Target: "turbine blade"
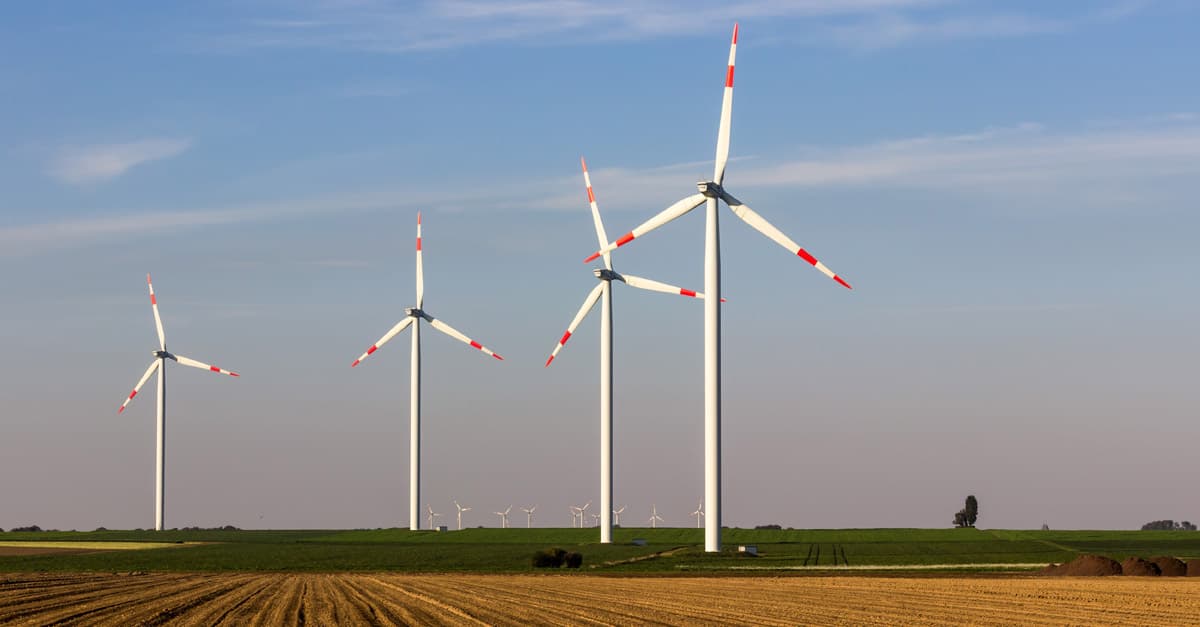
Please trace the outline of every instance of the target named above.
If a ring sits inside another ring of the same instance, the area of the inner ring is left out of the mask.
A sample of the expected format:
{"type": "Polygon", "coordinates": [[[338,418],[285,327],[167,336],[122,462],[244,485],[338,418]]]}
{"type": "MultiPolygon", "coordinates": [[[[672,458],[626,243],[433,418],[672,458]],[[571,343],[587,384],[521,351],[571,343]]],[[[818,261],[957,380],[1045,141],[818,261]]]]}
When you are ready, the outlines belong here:
{"type": "Polygon", "coordinates": [[[644,235],[657,228],[662,226],[696,208],[705,202],[705,195],[697,193],[677,202],[615,241],[605,245],[598,251],[586,259],[585,263],[590,262],[605,253],[625,245],[636,238],[644,235]]]}
{"type": "Polygon", "coordinates": [[[381,347],[409,326],[413,322],[414,318],[410,316],[400,321],[391,329],[377,342],[370,347],[357,359],[350,366],[355,367],[360,363],[368,356],[372,354],[381,347]]]}
{"type": "MultiPolygon", "coordinates": [[[[581,155],[581,164],[589,203],[591,210],[599,245],[602,248],[606,246],[609,241],[604,228],[595,197],[585,159],[581,155]]],[[[603,254],[606,269],[612,269],[610,251],[603,254]]]]}
{"type": "Polygon", "coordinates": [[[722,191],[722,199],[729,205],[731,210],[741,219],[755,229],[777,243],[803,259],[827,276],[848,289],[852,289],[851,285],[832,271],[795,242],[743,203],[726,192],[722,191]]]}
{"type": "Polygon", "coordinates": [[[603,282],[594,287],[587,297],[566,331],[557,344],[552,353],[546,362],[544,367],[548,367],[563,347],[573,334],[578,326],[594,306],[600,297],[603,289],[603,282]]]}
{"type": "Polygon", "coordinates": [[[154,290],[151,280],[151,276],[148,272],[147,280],[152,308],[155,321],[157,334],[160,344],[160,350],[165,350],[165,335],[160,315],[154,290]]]}
{"type": "Polygon", "coordinates": [[[664,293],[673,294],[703,299],[704,293],[686,289],[653,280],[626,274],[623,277],[628,285],[637,288],[664,293]]]}
{"type": "Polygon", "coordinates": [[[738,35],[738,26],[735,22],[730,48],[727,71],[725,82],[717,143],[714,173],[713,179],[718,185],[722,183],[729,152],[730,141],[731,114],[733,91],[735,60],[738,35]]]}
{"type": "Polygon", "coordinates": [[[499,360],[503,360],[503,357],[477,342],[468,337],[442,321],[426,314],[431,325],[436,329],[485,353],[499,360]]]}
{"type": "Polygon", "coordinates": [[[139,392],[141,388],[148,380],[161,364],[161,360],[156,357],[137,383],[125,401],[119,408],[118,413],[122,413],[124,410],[139,392]]]}
{"type": "Polygon", "coordinates": [[[222,374],[238,377],[240,376],[238,373],[230,371],[183,356],[179,355],[174,355],[175,360],[182,365],[203,369],[222,374]]]}
{"type": "Polygon", "coordinates": [[[416,290],[417,302],[416,306],[419,310],[423,305],[424,280],[423,277],[423,258],[422,247],[421,224],[421,215],[418,211],[417,222],[416,255],[416,290]]]}

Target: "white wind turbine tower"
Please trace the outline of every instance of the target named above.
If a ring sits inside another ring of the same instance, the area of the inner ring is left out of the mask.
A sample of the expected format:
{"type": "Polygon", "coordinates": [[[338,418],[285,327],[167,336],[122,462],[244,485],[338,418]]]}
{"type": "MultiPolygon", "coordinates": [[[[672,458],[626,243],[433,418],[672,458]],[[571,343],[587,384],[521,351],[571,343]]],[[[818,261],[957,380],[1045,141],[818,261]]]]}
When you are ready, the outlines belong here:
{"type": "Polygon", "coordinates": [[[664,521],[664,519],[657,514],[656,505],[652,505],[652,515],[648,521],[651,525],[652,528],[656,528],[656,523],[664,521]]]}
{"type": "Polygon", "coordinates": [[[428,513],[429,529],[435,529],[434,523],[436,518],[441,517],[441,513],[435,513],[433,510],[431,505],[427,505],[428,513]]]}
{"type": "Polygon", "coordinates": [[[531,528],[532,524],[532,516],[537,507],[535,504],[532,508],[521,508],[527,515],[527,528],[531,528]]]}
{"type": "Polygon", "coordinates": [[[577,518],[579,514],[579,508],[575,506],[569,506],[569,510],[571,514],[572,518],[572,528],[575,528],[577,525],[577,518]]]}
{"type": "Polygon", "coordinates": [[[703,510],[703,502],[701,501],[698,506],[696,510],[689,515],[695,516],[697,520],[697,529],[701,528],[701,518],[705,516],[705,512],[703,510]]]}
{"type": "Polygon", "coordinates": [[[461,531],[462,529],[462,513],[466,511],[470,511],[472,509],[469,507],[462,507],[455,499],[454,504],[457,509],[457,529],[461,531]]]}
{"type": "Polygon", "coordinates": [[[499,360],[503,358],[422,309],[424,289],[421,226],[421,213],[417,214],[416,261],[416,306],[405,309],[406,317],[389,330],[382,338],[351,364],[353,368],[397,335],[411,325],[412,331],[410,374],[410,530],[419,530],[419,517],[420,419],[420,320],[424,319],[434,328],[499,360]]]}
{"type": "Polygon", "coordinates": [[[718,211],[718,200],[724,201],[736,216],[846,288],[851,286],[795,242],[723,188],[723,179],[729,152],[733,84],[738,28],[735,23],[730,49],[717,142],[713,180],[697,183],[700,192],[677,202],[615,241],[607,244],[584,261],[588,262],[626,244],[704,204],[706,208],[705,267],[705,292],[712,298],[706,299],[704,332],[705,356],[704,376],[705,432],[705,500],[709,505],[705,536],[705,550],[711,553],[721,549],[721,455],[720,436],[721,432],[720,283],[720,257],[718,211]]]}
{"type": "Polygon", "coordinates": [[[170,360],[185,365],[236,377],[241,376],[236,373],[194,360],[184,356],[173,354],[167,351],[163,326],[150,276],[147,273],[147,281],[160,349],[153,352],[154,359],[117,412],[122,413],[142,387],[157,370],[158,374],[157,384],[156,457],[156,490],[155,529],[160,531],[164,529],[165,462],[166,380],[166,361],[170,360]]]}
{"type": "Polygon", "coordinates": [[[623,506],[617,510],[613,510],[614,525],[618,527],[620,526],[620,522],[619,518],[620,514],[624,512],[627,507],[623,506]]]}
{"type": "MultiPolygon", "coordinates": [[[[613,365],[612,360],[612,282],[616,280],[636,288],[704,299],[704,294],[652,280],[613,271],[610,253],[603,253],[604,269],[593,269],[594,276],[601,282],[593,288],[546,362],[548,367],[596,303],[601,300],[600,365],[600,478],[601,512],[611,512],[613,503],[612,470],[613,453],[612,444],[613,419],[612,400],[613,365]]],[[[596,233],[600,246],[605,246],[608,241],[599,211],[585,160],[581,156],[581,162],[586,190],[596,233]]],[[[611,543],[612,518],[601,515],[601,543],[611,543]]]]}
{"type": "Polygon", "coordinates": [[[493,513],[497,515],[501,518],[501,528],[507,528],[510,526],[508,517],[512,508],[511,504],[506,510],[502,511],[497,511],[493,513]]]}

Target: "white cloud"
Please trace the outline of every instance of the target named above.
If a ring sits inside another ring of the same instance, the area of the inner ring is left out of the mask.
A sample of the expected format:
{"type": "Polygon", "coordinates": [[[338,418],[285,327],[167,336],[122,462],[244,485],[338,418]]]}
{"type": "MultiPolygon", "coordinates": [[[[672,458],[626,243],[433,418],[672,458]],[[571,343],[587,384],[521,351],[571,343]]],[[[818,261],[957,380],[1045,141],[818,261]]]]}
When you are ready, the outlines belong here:
{"type": "Polygon", "coordinates": [[[187,139],[155,138],[125,143],[109,144],[67,148],[61,151],[50,167],[49,173],[61,181],[72,184],[80,184],[104,181],[119,177],[135,166],[175,156],[187,150],[192,143],[187,139]]]}
{"type": "MultiPolygon", "coordinates": [[[[961,0],[439,0],[418,2],[394,0],[304,0],[283,5],[274,15],[243,20],[233,33],[224,33],[216,44],[221,48],[331,48],[393,53],[472,46],[498,42],[554,44],[666,37],[684,37],[725,32],[734,21],[789,20],[791,37],[797,42],[871,50],[911,43],[971,38],[1015,37],[1064,31],[1085,24],[1127,19],[1144,10],[1147,0],[1117,0],[1086,12],[1051,17],[1034,12],[989,13],[961,0]]],[[[1059,7],[1044,4],[1033,11],[1052,12],[1059,7]]]]}
{"type": "MultiPolygon", "coordinates": [[[[1200,176],[1200,126],[1191,115],[1148,118],[1167,121],[1060,133],[1032,123],[951,135],[927,135],[855,146],[802,149],[803,158],[767,164],[756,158],[733,159],[727,181],[735,195],[758,188],[878,190],[914,189],[955,194],[946,202],[957,204],[963,196],[999,202],[1015,210],[1060,206],[1078,210],[1119,207],[1131,209],[1152,205],[1159,209],[1192,202],[1200,176]]],[[[0,255],[28,254],[103,240],[227,224],[300,219],[328,213],[392,209],[401,203],[446,211],[534,211],[580,210],[583,195],[576,175],[529,181],[460,184],[447,180],[434,188],[454,191],[414,191],[411,185],[332,194],[319,198],[283,199],[279,202],[184,210],[165,208],[148,213],[126,214],[0,228],[0,255]]],[[[692,193],[692,183],[710,173],[708,160],[648,168],[609,167],[593,163],[591,170],[598,200],[605,212],[642,211],[692,193]]]]}

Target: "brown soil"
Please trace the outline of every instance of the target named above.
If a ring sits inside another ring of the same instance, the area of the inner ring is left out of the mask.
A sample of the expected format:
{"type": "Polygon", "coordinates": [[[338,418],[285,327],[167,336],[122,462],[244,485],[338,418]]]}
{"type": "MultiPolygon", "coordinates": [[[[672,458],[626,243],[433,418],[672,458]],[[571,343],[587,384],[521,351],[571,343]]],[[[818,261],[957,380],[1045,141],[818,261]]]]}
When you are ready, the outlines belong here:
{"type": "Polygon", "coordinates": [[[1124,575],[1131,576],[1159,576],[1161,572],[1157,564],[1138,557],[1129,557],[1121,563],[1122,571],[1124,575]]]}
{"type": "Polygon", "coordinates": [[[1121,564],[1107,557],[1095,555],[1081,555],[1073,561],[1059,565],[1051,565],[1042,570],[1041,574],[1060,576],[1100,576],[1121,575],[1123,571],[1121,564]]]}
{"type": "Polygon", "coordinates": [[[1155,556],[1148,560],[1158,566],[1161,576],[1177,577],[1186,576],[1188,571],[1185,563],[1175,557],[1167,556],[1155,556]]]}
{"type": "Polygon", "coordinates": [[[1187,576],[1192,577],[1200,577],[1200,559],[1193,559],[1186,562],[1187,570],[1187,576]]]}
{"type": "Polygon", "coordinates": [[[201,625],[509,625],[642,624],[689,625],[899,624],[1048,625],[1179,625],[1200,623],[1200,579],[985,577],[959,578],[891,577],[599,577],[583,575],[507,575],[293,574],[42,574],[0,575],[0,624],[201,625]]]}

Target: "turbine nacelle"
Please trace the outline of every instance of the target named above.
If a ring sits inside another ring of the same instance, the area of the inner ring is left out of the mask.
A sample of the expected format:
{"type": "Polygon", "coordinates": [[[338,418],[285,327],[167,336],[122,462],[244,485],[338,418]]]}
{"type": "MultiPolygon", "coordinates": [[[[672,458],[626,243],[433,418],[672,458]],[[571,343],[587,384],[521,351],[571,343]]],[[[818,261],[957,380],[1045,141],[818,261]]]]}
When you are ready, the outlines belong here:
{"type": "Polygon", "coordinates": [[[723,191],[722,186],[714,181],[701,181],[697,183],[698,191],[707,198],[721,198],[723,191]]]}
{"type": "Polygon", "coordinates": [[[176,357],[172,354],[164,350],[159,350],[155,351],[151,351],[155,358],[164,359],[169,359],[176,360],[176,357]]]}
{"type": "Polygon", "coordinates": [[[621,275],[610,269],[593,269],[593,273],[599,280],[612,282],[611,281],[616,280],[624,282],[625,278],[621,275]]]}
{"type": "Polygon", "coordinates": [[[432,318],[421,309],[414,307],[404,308],[407,316],[415,318],[422,318],[432,322],[432,318]]]}

